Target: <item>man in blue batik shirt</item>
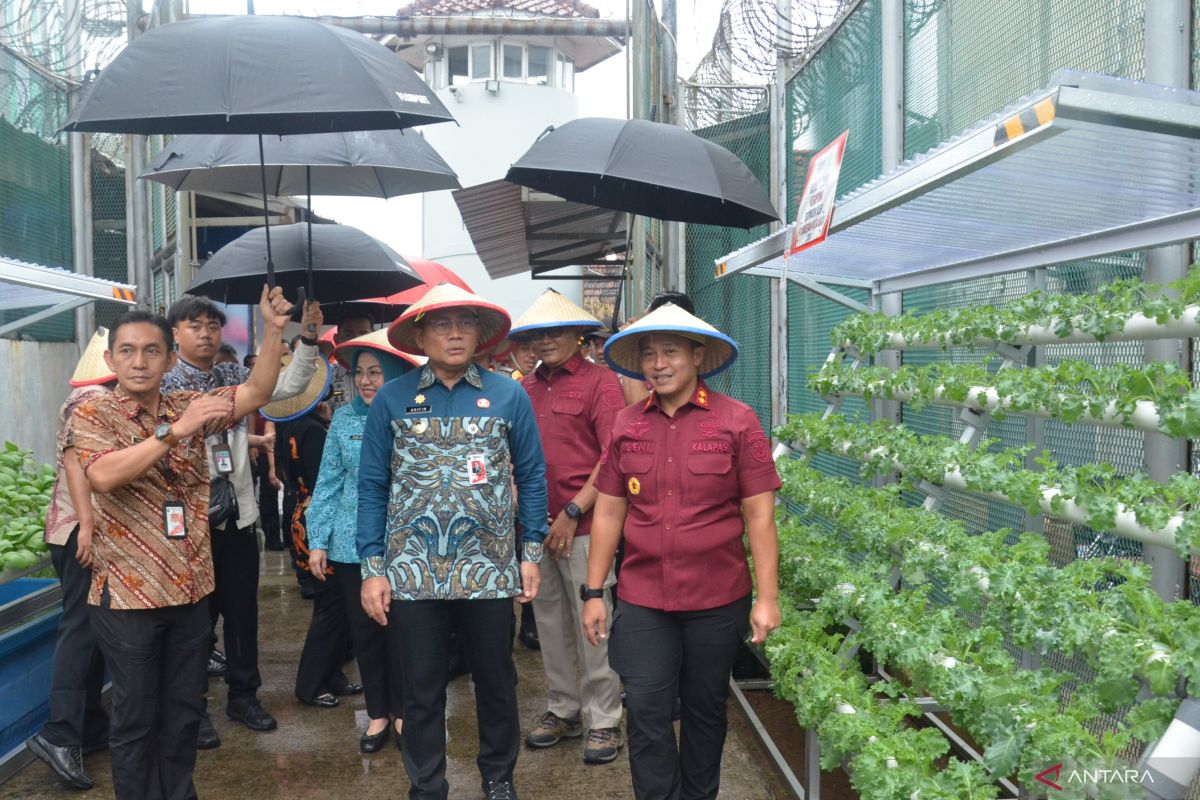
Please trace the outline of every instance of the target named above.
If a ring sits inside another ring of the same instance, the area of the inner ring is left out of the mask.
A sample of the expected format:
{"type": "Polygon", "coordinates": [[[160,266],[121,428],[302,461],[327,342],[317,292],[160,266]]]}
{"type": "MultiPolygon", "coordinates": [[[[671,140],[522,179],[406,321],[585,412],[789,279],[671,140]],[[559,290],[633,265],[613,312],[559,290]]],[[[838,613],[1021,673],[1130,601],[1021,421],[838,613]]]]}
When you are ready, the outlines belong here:
{"type": "Polygon", "coordinates": [[[371,405],[364,434],[360,464],[357,550],[362,562],[363,609],[395,638],[389,650],[400,654],[404,695],[404,761],[411,783],[410,798],[446,800],[445,710],[450,634],[456,628],[464,641],[474,681],[480,742],[478,763],[487,800],[515,800],[513,770],[519,749],[520,733],[511,647],[512,597],[525,604],[536,596],[548,520],[544,458],[530,400],[518,382],[478,368],[472,361],[477,350],[494,346],[510,329],[508,313],[464,290],[445,284],[433,288],[392,325],[388,339],[401,351],[429,357],[426,365],[385,384],[371,405]],[[523,530],[522,553],[516,552],[514,483],[519,499],[519,519],[523,530]]]}

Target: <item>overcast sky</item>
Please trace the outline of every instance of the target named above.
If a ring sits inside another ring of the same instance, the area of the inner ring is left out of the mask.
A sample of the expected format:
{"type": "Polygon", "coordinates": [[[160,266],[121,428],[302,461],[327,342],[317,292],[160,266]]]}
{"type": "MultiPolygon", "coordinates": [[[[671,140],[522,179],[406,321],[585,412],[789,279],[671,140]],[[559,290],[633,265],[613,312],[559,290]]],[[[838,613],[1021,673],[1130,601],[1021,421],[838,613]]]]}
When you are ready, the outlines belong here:
{"type": "MultiPolygon", "coordinates": [[[[314,210],[321,215],[358,228],[386,242],[401,254],[421,255],[420,195],[388,200],[369,198],[313,198],[314,210]]],[[[580,116],[626,117],[626,54],[621,53],[578,75],[576,81],[576,94],[580,99],[580,116]]],[[[677,18],[680,61],[678,74],[686,77],[709,49],[719,16],[722,0],[677,0],[677,18]]],[[[404,0],[254,0],[256,13],[363,15],[393,16],[404,0]]],[[[246,0],[188,0],[189,12],[203,14],[246,13],[246,0]]],[[[587,0],[605,17],[620,17],[627,13],[625,0],[587,0]]]]}

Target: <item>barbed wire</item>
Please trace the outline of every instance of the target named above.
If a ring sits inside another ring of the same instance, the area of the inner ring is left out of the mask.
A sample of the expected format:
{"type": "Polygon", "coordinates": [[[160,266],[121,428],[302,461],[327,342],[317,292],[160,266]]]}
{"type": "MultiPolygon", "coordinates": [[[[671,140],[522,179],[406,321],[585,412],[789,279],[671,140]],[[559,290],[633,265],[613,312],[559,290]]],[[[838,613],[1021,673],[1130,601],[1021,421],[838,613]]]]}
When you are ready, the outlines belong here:
{"type": "Polygon", "coordinates": [[[766,101],[765,87],[774,77],[779,58],[796,59],[810,53],[828,27],[842,15],[853,0],[791,0],[790,14],[781,16],[774,0],[725,0],[710,50],[701,60],[684,87],[682,102],[685,113],[685,124],[693,130],[762,111],[766,101]]]}

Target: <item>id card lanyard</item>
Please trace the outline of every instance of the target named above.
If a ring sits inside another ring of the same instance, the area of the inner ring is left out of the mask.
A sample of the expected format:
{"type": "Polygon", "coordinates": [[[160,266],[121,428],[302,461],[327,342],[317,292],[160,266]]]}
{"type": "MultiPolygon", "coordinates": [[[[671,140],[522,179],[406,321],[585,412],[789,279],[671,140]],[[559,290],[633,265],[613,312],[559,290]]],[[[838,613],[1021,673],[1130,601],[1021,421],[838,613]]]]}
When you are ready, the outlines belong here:
{"type": "Polygon", "coordinates": [[[186,512],[184,503],[177,488],[179,484],[178,475],[169,463],[169,452],[164,458],[168,460],[162,467],[170,487],[162,504],[163,514],[163,531],[166,538],[176,540],[186,539],[187,533],[186,512]]]}

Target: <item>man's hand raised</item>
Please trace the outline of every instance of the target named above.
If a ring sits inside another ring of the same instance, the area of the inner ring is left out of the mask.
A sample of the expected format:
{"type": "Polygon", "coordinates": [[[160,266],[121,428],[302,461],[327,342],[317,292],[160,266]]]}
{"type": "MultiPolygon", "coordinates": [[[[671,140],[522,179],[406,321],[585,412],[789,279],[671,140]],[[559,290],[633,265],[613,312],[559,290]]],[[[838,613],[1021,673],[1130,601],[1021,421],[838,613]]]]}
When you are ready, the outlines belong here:
{"type": "Polygon", "coordinates": [[[279,335],[284,330],[291,317],[293,305],[285,299],[281,288],[277,286],[271,290],[264,284],[259,306],[260,313],[267,328],[275,330],[279,335]]]}
{"type": "Polygon", "coordinates": [[[304,312],[301,321],[301,326],[305,336],[309,338],[316,338],[323,323],[323,315],[319,303],[310,299],[305,304],[304,312]]]}
{"type": "Polygon", "coordinates": [[[200,395],[190,402],[184,412],[172,426],[172,433],[179,438],[186,438],[200,431],[211,421],[227,418],[232,418],[233,408],[233,402],[228,396],[210,395],[200,395]]]}

